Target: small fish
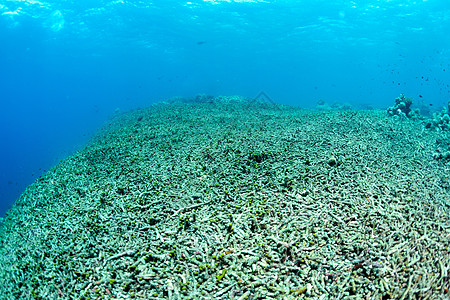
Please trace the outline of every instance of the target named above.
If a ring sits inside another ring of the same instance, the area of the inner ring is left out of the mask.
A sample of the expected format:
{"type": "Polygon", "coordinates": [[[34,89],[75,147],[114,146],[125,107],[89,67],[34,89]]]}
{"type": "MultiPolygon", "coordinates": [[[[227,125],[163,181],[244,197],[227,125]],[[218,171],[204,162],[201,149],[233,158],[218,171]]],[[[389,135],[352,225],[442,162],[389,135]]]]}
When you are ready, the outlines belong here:
{"type": "Polygon", "coordinates": [[[421,95],[418,96],[421,98],[423,98],[423,96],[421,95]]]}
{"type": "Polygon", "coordinates": [[[205,41],[199,41],[198,40],[197,45],[202,45],[206,43],[205,41]]]}

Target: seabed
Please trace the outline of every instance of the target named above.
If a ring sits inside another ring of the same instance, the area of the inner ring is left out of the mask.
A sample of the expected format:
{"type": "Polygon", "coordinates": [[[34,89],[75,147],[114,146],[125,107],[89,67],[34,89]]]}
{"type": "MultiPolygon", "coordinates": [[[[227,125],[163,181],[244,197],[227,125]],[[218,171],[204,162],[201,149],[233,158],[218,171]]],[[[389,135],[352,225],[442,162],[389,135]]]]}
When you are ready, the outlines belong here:
{"type": "Polygon", "coordinates": [[[450,254],[450,162],[432,155],[450,145],[450,133],[427,130],[418,122],[388,118],[386,111],[312,111],[236,97],[177,99],[117,116],[82,150],[69,157],[28,187],[9,212],[0,226],[0,299],[365,299],[449,299],[450,254]]]}

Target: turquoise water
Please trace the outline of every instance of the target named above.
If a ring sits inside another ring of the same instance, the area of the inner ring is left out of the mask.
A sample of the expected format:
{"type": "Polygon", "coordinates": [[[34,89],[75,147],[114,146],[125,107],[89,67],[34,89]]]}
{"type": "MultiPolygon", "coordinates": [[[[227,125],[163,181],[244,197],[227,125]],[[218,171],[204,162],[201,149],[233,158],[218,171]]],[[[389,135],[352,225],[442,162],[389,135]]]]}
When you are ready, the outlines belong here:
{"type": "Polygon", "coordinates": [[[319,100],[349,104],[355,108],[387,108],[401,92],[437,111],[450,99],[450,39],[446,36],[450,29],[450,6],[447,1],[368,0],[364,1],[100,1],[16,1],[0,0],[0,138],[2,142],[0,153],[0,216],[26,187],[46,170],[83,145],[101,124],[118,109],[122,111],[146,106],[172,96],[192,96],[197,94],[257,96],[262,90],[276,102],[314,109],[319,100]]]}

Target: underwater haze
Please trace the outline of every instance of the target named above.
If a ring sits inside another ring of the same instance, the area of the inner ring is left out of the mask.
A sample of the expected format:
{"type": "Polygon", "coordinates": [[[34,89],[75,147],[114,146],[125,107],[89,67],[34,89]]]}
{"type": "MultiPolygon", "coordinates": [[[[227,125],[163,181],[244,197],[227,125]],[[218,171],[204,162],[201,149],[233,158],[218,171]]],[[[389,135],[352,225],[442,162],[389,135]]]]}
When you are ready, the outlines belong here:
{"type": "Polygon", "coordinates": [[[0,217],[7,210],[28,185],[61,160],[82,147],[95,132],[114,113],[142,107],[176,96],[190,97],[199,94],[256,96],[261,92],[267,93],[274,102],[313,109],[319,101],[347,103],[356,109],[385,109],[402,93],[435,110],[440,110],[450,99],[450,38],[450,3],[446,0],[368,0],[360,1],[334,0],[260,1],[256,0],[224,1],[219,0],[189,1],[70,1],[0,0],[0,136],[2,145],[0,155],[0,217]]]}

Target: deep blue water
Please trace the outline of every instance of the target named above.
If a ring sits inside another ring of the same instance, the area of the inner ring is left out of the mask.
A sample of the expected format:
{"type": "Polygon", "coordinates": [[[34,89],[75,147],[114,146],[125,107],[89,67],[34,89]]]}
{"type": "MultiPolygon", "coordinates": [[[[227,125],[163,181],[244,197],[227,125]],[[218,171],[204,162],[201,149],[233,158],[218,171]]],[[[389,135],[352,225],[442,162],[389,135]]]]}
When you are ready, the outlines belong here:
{"type": "Polygon", "coordinates": [[[263,90],[276,102],[312,108],[320,98],[328,102],[347,102],[358,108],[387,108],[401,92],[439,110],[450,98],[450,3],[446,0],[411,1],[407,0],[364,0],[230,1],[96,1],[86,0],[70,1],[0,0],[0,140],[0,217],[25,188],[44,172],[81,147],[116,109],[125,110],[146,106],[172,96],[193,96],[198,94],[255,96],[263,90]]]}

